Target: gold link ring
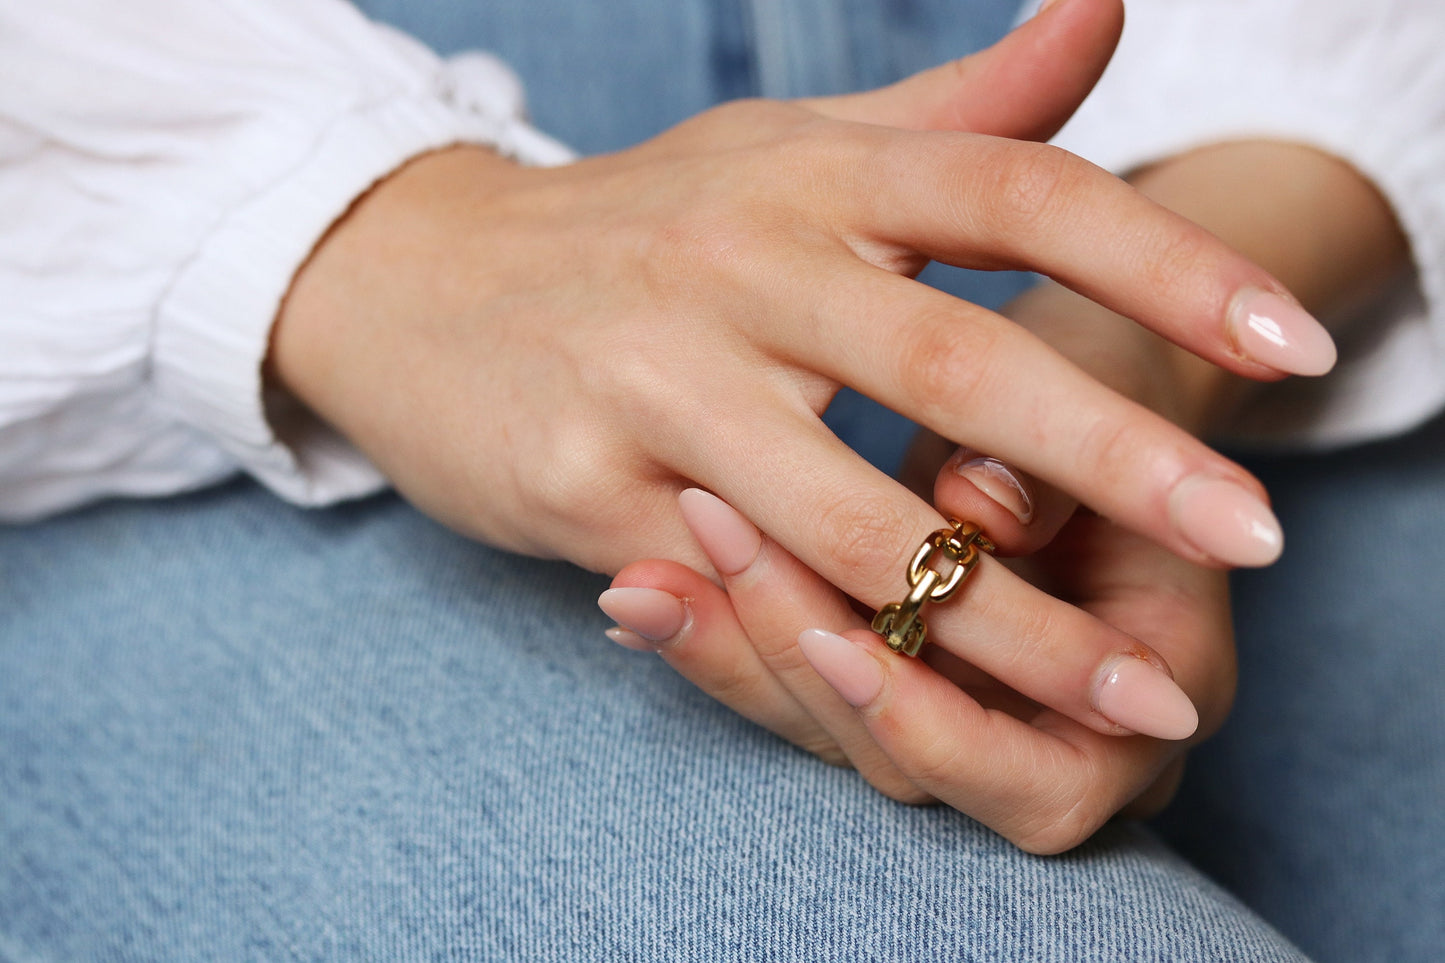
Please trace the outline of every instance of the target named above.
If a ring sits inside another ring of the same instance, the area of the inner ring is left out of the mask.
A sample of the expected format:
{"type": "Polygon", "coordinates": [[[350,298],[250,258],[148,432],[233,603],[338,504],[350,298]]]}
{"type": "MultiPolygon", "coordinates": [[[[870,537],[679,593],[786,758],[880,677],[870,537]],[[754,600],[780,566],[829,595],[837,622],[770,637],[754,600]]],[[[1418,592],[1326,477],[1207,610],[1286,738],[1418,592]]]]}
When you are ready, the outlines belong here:
{"type": "Polygon", "coordinates": [[[926,640],[927,627],[920,614],[924,602],[942,602],[951,597],[977,565],[981,551],[992,554],[995,547],[976,523],[950,519],[951,528],[935,531],[922,543],[910,562],[905,575],[911,591],[902,602],[892,603],[879,610],[872,623],[873,630],[883,636],[890,649],[912,657],[916,656],[926,640]],[[930,565],[937,555],[953,564],[946,575],[930,565]]]}

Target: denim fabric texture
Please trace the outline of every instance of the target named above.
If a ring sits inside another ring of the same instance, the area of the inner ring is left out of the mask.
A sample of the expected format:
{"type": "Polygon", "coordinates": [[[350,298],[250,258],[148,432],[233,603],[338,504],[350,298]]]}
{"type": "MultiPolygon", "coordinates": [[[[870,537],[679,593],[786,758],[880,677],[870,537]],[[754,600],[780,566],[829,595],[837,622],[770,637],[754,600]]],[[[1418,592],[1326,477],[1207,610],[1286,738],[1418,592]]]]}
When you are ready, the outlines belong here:
{"type": "Polygon", "coordinates": [[[1244,460],[1268,486],[1288,539],[1282,560],[1267,570],[1235,573],[1233,584],[1241,679],[1236,708],[1222,733],[1193,754],[1183,790],[1161,827],[1182,852],[1224,883],[1320,961],[1383,963],[1440,960],[1445,943],[1445,600],[1440,587],[1445,570],[1445,418],[1402,438],[1325,455],[1244,460]]]}
{"type": "Polygon", "coordinates": [[[612,646],[594,601],[604,582],[564,565],[517,558],[466,542],[389,496],[326,512],[296,510],[245,482],[165,502],[110,504],[29,528],[0,530],[0,795],[0,958],[11,960],[874,960],[1301,960],[1274,933],[1135,824],[1114,825],[1081,851],[1056,859],[1030,858],[954,811],[892,804],[850,772],[829,767],[740,720],[651,657],[612,646]]]}
{"type": "MultiPolygon", "coordinates": [[[[594,601],[605,582],[565,565],[518,558],[459,539],[389,495],[326,512],[291,509],[246,481],[157,503],[111,503],[31,527],[0,529],[0,960],[650,960],[1295,961],[1305,958],[1260,918],[1139,825],[1121,821],[1064,858],[1030,858],[956,812],[903,807],[733,716],[653,658],[613,647],[594,601]]],[[[1172,842],[1323,961],[1432,961],[1445,941],[1439,853],[1445,830],[1437,573],[1445,559],[1445,430],[1336,457],[1265,462],[1291,542],[1281,566],[1237,580],[1244,674],[1240,710],[1222,737],[1199,752],[1181,800],[1163,827],[1172,842]]],[[[445,51],[484,46],[509,58],[527,83],[537,124],[587,152],[622,147],[730,96],[828,93],[881,83],[985,44],[1008,26],[1013,4],[991,0],[648,0],[419,3],[369,0],[363,6],[445,51]]],[[[829,413],[835,428],[881,465],[897,457],[898,420],[847,395],[829,413]]],[[[941,272],[939,285],[998,304],[1021,280],[941,272]]]]}

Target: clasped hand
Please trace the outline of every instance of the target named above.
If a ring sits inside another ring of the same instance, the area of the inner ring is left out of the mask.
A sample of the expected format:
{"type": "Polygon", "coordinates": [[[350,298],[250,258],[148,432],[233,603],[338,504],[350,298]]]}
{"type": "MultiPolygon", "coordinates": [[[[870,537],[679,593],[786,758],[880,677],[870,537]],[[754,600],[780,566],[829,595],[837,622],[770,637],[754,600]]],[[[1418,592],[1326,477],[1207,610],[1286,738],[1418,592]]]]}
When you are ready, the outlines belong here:
{"type": "MultiPolygon", "coordinates": [[[[275,379],[356,443],[414,504],[445,523],[491,544],[614,572],[633,559],[659,556],[712,572],[678,510],[678,494],[693,486],[715,493],[763,531],[780,585],[820,579],[803,597],[810,612],[836,612],[842,629],[850,598],[872,609],[898,599],[902,566],[944,518],[927,502],[873,469],[833,437],[818,418],[840,385],[850,385],[945,437],[995,455],[1116,523],[1117,538],[1151,542],[1203,565],[1265,563],[1279,551],[1278,533],[1256,480],[1173,424],[1103,385],[1021,326],[912,280],[930,258],[965,267],[1035,269],[1238,374],[1273,379],[1292,369],[1291,356],[1257,333],[1261,316],[1288,342],[1311,324],[1270,276],[1203,231],[1078,158],[1040,143],[1075,108],[1106,63],[1122,19],[1117,0],[1073,0],[1053,6],[988,51],[871,93],[797,103],[741,102],[711,110],[634,149],[554,169],[523,169],[482,149],[456,148],[421,157],[377,186],[332,229],[295,280],[275,329],[269,363],[275,379]]],[[[1044,713],[1030,721],[1035,732],[1059,720],[1123,744],[1098,702],[1101,673],[1124,656],[1168,669],[1172,660],[1106,620],[1045,593],[1001,564],[985,559],[962,604],[936,610],[932,630],[943,647],[1044,713]]],[[[936,794],[996,825],[987,808],[941,792],[815,677],[805,685],[835,701],[820,711],[822,732],[881,787],[905,798],[936,794]]],[[[956,685],[919,662],[895,667],[890,685],[956,685]]],[[[1007,522],[980,500],[963,506],[1008,544],[1007,522]]],[[[784,645],[771,672],[807,669],[795,645],[784,645]]],[[[943,733],[978,720],[956,713],[916,724],[943,733]]],[[[919,764],[935,775],[970,760],[928,757],[919,764]]],[[[909,711],[928,714],[943,704],[924,698],[909,711]]],[[[1069,832],[1035,844],[1054,848],[1069,832]]]]}

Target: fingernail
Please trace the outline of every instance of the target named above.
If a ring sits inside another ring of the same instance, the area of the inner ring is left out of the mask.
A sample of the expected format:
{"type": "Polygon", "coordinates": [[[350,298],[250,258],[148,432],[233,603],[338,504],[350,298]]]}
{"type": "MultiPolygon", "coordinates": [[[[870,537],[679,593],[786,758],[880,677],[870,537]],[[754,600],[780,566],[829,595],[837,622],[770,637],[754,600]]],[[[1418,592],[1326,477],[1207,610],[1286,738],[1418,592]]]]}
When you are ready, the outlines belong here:
{"type": "Polygon", "coordinates": [[[1100,713],[1116,724],[1139,734],[1167,740],[1180,740],[1189,737],[1197,730],[1199,721],[1197,710],[1182,689],[1164,672],[1146,660],[1133,656],[1122,656],[1106,669],[1096,692],[1094,706],[1100,713]]]}
{"type": "Polygon", "coordinates": [[[1061,0],[1043,0],[1039,8],[1038,13],[1042,13],[1045,11],[1063,1],[1061,0]]]}
{"type": "Polygon", "coordinates": [[[1302,308],[1277,294],[1259,289],[1245,289],[1237,294],[1230,310],[1228,322],[1231,336],[1239,350],[1248,358],[1282,372],[1301,375],[1321,375],[1331,370],[1337,359],[1336,347],[1330,335],[1320,323],[1302,308]]]}
{"type": "Polygon", "coordinates": [[[675,638],[686,628],[690,619],[689,609],[681,600],[663,590],[641,587],[625,587],[605,590],[598,599],[599,608],[623,628],[652,643],[661,643],[675,638]]]}
{"type": "Polygon", "coordinates": [[[1272,564],[1282,552],[1283,534],[1279,523],[1267,505],[1254,494],[1234,482],[1221,478],[1196,475],[1187,478],[1176,485],[1169,498],[1169,512],[1174,526],[1197,550],[1222,564],[1255,567],[1272,564]]]}
{"type": "Polygon", "coordinates": [[[802,632],[798,639],[799,649],[816,672],[847,702],[856,708],[864,706],[876,699],[884,683],[883,673],[876,659],[856,644],[841,636],[821,629],[810,629],[802,632]]]}
{"type": "Polygon", "coordinates": [[[622,647],[636,651],[653,652],[658,651],[658,645],[644,638],[631,630],[619,627],[613,627],[604,631],[607,637],[622,647]]]}
{"type": "Polygon", "coordinates": [[[761,534],[756,527],[732,507],[711,493],[698,489],[687,489],[679,494],[679,504],[684,520],[719,573],[725,576],[734,575],[746,569],[757,556],[762,544],[761,534]]]}
{"type": "Polygon", "coordinates": [[[1032,520],[1034,513],[1032,498],[1020,479],[1002,462],[992,457],[978,456],[969,449],[961,449],[952,460],[952,468],[955,474],[967,480],[991,499],[1008,510],[1023,524],[1027,524],[1032,520]]]}

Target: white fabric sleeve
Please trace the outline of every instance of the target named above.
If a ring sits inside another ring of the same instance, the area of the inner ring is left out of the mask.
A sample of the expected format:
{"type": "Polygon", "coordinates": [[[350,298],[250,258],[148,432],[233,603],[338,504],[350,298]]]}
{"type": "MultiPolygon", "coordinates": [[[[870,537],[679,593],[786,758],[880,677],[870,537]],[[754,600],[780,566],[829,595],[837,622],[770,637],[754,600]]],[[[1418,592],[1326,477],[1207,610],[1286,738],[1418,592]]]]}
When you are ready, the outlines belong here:
{"type": "Polygon", "coordinates": [[[1124,38],[1100,85],[1055,142],[1120,174],[1205,144],[1262,137],[1311,145],[1344,159],[1366,175],[1391,203],[1410,241],[1417,272],[1367,317],[1357,318],[1340,339],[1341,364],[1324,379],[1293,378],[1268,388],[1236,427],[1234,440],[1277,445],[1333,446],[1405,431],[1445,408],[1445,54],[1445,2],[1432,0],[1129,0],[1124,38]]]}
{"type": "Polygon", "coordinates": [[[22,520],[114,494],[161,494],[195,488],[244,469],[288,500],[315,505],[374,491],[384,482],[364,457],[313,419],[266,412],[261,373],[272,322],[292,278],[319,238],[357,197],[412,156],[456,142],[484,143],[530,164],[562,163],[569,152],[524,124],[521,86],[503,65],[480,54],[444,61],[402,34],[370,22],[343,0],[45,0],[0,0],[0,249],[0,519],[22,520]]]}

